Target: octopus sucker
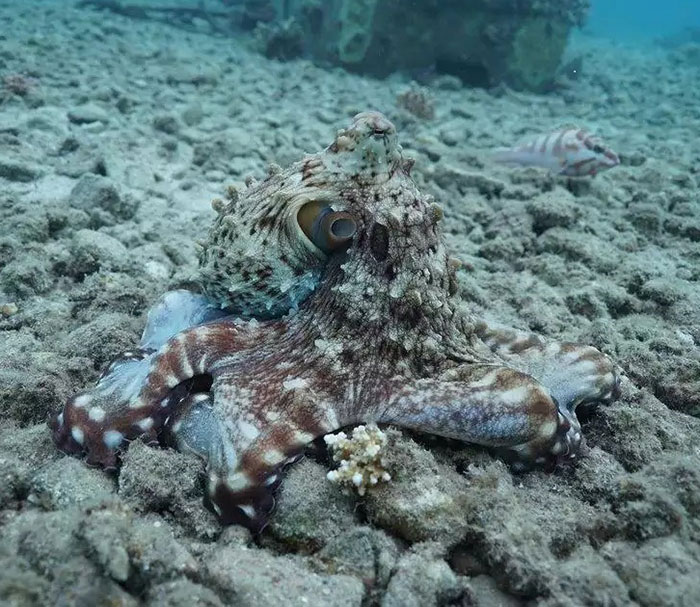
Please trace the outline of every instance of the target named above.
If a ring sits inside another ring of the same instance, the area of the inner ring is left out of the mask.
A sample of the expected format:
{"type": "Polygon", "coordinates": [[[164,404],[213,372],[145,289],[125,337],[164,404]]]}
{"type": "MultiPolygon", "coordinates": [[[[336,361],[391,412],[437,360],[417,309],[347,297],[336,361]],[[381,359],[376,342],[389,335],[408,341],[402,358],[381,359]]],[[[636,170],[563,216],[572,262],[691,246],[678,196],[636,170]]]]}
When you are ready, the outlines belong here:
{"type": "Polygon", "coordinates": [[[137,436],[196,455],[205,460],[208,480],[205,501],[224,523],[241,523],[258,533],[274,511],[274,495],[285,471],[312,440],[341,428],[368,422],[395,425],[493,448],[519,471],[536,465],[551,468],[578,459],[584,439],[575,409],[583,403],[608,403],[619,396],[619,377],[612,361],[593,347],[556,341],[475,318],[458,294],[456,261],[450,257],[441,226],[442,211],[432,197],[422,194],[409,176],[413,161],[404,158],[393,124],[377,111],[358,114],[327,148],[283,169],[276,167],[240,194],[232,190],[214,205],[217,215],[199,254],[199,269],[192,281],[199,292],[179,290],[164,294],[149,311],[140,344],[109,365],[95,386],[71,398],[50,422],[57,447],[106,467],[118,466],[119,454],[137,436]]]}

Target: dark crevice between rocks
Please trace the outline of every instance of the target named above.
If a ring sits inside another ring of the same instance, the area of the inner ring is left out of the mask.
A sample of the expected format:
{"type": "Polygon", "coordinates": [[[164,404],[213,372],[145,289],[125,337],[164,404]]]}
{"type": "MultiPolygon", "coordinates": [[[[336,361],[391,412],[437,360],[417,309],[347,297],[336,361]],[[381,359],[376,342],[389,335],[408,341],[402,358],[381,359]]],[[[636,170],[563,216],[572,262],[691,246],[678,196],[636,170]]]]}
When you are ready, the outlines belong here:
{"type": "Polygon", "coordinates": [[[492,85],[492,80],[488,70],[483,64],[455,61],[447,57],[437,57],[435,64],[435,71],[440,74],[445,74],[458,77],[464,84],[471,87],[486,88],[492,85]]]}
{"type": "Polygon", "coordinates": [[[508,555],[503,555],[502,559],[487,554],[489,541],[479,532],[473,529],[447,556],[447,562],[456,574],[471,578],[483,575],[491,577],[502,592],[514,598],[526,601],[542,599],[549,597],[549,590],[541,581],[534,577],[526,579],[523,572],[518,571],[515,564],[510,561],[508,555]]]}

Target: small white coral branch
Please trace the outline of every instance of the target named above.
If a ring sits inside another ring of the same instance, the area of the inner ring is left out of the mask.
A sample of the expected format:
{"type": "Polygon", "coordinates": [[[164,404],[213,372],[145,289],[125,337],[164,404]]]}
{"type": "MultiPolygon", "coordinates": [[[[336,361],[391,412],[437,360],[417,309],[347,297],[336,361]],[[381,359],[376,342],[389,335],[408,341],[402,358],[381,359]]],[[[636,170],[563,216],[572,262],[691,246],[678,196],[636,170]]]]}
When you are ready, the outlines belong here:
{"type": "Polygon", "coordinates": [[[387,443],[387,436],[375,425],[361,425],[354,428],[350,438],[343,432],[326,435],[324,439],[330,450],[334,461],[338,463],[337,469],[327,472],[327,479],[334,483],[354,487],[361,496],[365,494],[366,489],[380,482],[387,482],[391,480],[390,474],[386,470],[382,451],[387,443]]]}

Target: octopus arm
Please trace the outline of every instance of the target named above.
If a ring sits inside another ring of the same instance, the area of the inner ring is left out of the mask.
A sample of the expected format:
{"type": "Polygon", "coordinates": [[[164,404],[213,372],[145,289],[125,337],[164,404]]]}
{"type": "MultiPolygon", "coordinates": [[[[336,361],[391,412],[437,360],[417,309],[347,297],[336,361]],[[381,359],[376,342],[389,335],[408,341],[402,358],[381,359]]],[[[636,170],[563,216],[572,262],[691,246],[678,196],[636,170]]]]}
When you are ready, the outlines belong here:
{"type": "MultiPolygon", "coordinates": [[[[207,459],[208,481],[208,503],[224,523],[243,524],[257,534],[264,528],[274,508],[274,493],[282,479],[284,468],[297,459],[310,442],[337,429],[345,423],[336,417],[335,408],[322,393],[314,391],[303,378],[282,379],[268,372],[265,361],[251,365],[246,363],[227,368],[215,381],[212,388],[213,410],[222,415],[225,422],[220,424],[216,432],[208,432],[206,439],[208,445],[202,455],[207,459]],[[237,454],[234,459],[224,458],[226,451],[237,454]]],[[[192,443],[183,423],[178,443],[180,449],[189,447],[192,443]]],[[[201,424],[193,419],[192,430],[199,433],[201,424]]]]}
{"type": "Polygon", "coordinates": [[[569,433],[569,452],[577,451],[581,440],[580,424],[575,412],[579,405],[589,403],[610,403],[620,396],[620,378],[611,360],[594,347],[568,342],[551,341],[534,334],[480,321],[476,326],[476,333],[485,344],[508,366],[531,376],[543,385],[558,405],[560,413],[566,417],[572,429],[569,433]]]}
{"type": "Polygon", "coordinates": [[[572,427],[561,413],[557,403],[545,386],[531,376],[506,366],[483,364],[458,367],[439,379],[418,379],[398,387],[375,421],[382,423],[388,423],[481,445],[506,448],[516,454],[519,459],[529,462],[543,462],[552,456],[559,456],[567,451],[567,435],[572,427]]]}
{"type": "Polygon", "coordinates": [[[182,331],[204,323],[219,320],[229,314],[209,298],[203,295],[184,290],[174,290],[164,294],[149,310],[145,327],[139,344],[141,349],[156,349],[161,347],[170,339],[182,331]]]}
{"type": "Polygon", "coordinates": [[[163,430],[170,430],[182,416],[196,414],[203,418],[198,401],[192,397],[208,390],[211,385],[211,367],[213,362],[251,346],[258,336],[257,327],[248,324],[229,321],[221,321],[202,325],[180,332],[163,344],[158,350],[144,349],[126,355],[111,365],[92,389],[76,395],[67,402],[62,411],[50,421],[57,446],[67,453],[85,454],[88,462],[110,468],[117,465],[117,454],[125,442],[140,437],[153,442],[159,441],[163,430]]]}

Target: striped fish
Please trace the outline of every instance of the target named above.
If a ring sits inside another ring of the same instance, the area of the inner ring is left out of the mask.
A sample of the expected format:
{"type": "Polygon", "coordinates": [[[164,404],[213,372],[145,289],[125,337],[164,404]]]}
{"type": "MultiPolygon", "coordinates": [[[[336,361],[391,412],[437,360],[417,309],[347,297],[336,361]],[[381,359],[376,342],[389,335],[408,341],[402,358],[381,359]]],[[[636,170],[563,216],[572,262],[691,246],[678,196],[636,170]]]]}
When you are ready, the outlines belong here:
{"type": "Polygon", "coordinates": [[[496,162],[511,165],[543,167],[556,174],[572,177],[594,176],[599,172],[612,168],[620,163],[618,155],[596,138],[584,130],[573,126],[566,126],[554,132],[533,137],[512,148],[503,148],[496,151],[493,158],[496,162]]]}

